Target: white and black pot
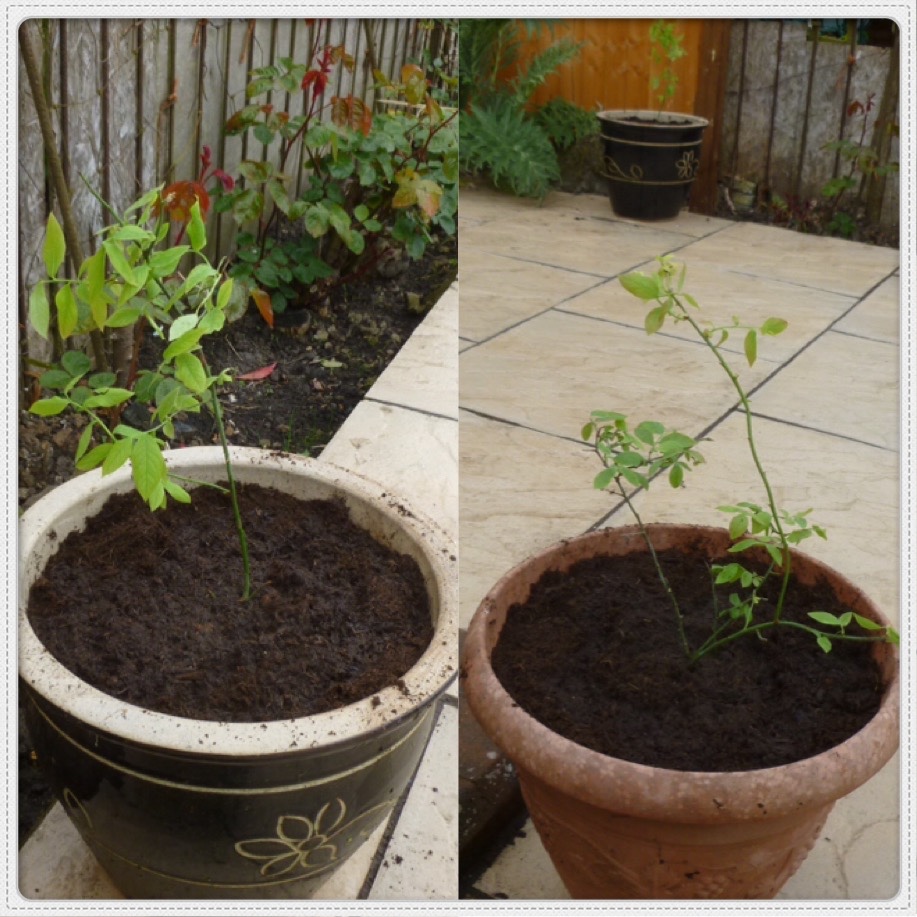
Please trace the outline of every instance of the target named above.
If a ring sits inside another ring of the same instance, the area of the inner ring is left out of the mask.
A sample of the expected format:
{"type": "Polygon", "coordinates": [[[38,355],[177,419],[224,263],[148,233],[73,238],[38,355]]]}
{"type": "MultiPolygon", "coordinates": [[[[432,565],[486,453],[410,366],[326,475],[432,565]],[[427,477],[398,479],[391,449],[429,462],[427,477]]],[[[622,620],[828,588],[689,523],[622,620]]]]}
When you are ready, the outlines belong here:
{"type": "Polygon", "coordinates": [[[704,118],[693,115],[642,110],[605,110],[597,113],[601,131],[604,159],[604,175],[607,180],[612,208],[617,215],[628,218],[653,221],[675,218],[687,202],[690,189],[699,169],[703,133],[709,122],[704,118]]]}
{"type": "MultiPolygon", "coordinates": [[[[305,897],[360,845],[393,808],[405,790],[427,743],[439,697],[457,674],[456,550],[452,542],[435,523],[406,508],[405,501],[362,477],[323,462],[254,449],[232,449],[234,470],[238,481],[272,487],[304,499],[342,498],[355,522],[389,547],[414,557],[425,576],[435,632],[424,654],[399,683],[358,702],[318,715],[283,721],[236,723],[197,720],[167,715],[125,703],[92,687],[61,665],[38,639],[25,613],[28,591],[61,540],[100,510],[108,495],[133,488],[128,468],[104,478],[98,471],[82,475],[55,489],[24,513],[20,527],[20,676],[31,737],[61,804],[104,869],[125,896],[148,898],[242,898],[305,897]]],[[[169,465],[186,478],[212,482],[226,479],[222,451],[214,446],[169,452],[169,465]]]]}

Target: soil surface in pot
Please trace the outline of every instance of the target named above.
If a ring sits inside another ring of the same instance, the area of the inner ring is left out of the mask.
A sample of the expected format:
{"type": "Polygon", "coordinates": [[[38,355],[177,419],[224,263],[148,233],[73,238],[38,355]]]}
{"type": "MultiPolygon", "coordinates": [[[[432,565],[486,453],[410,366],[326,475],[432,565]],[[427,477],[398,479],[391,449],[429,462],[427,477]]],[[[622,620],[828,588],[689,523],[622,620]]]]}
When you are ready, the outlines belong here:
{"type": "MultiPolygon", "coordinates": [[[[812,635],[791,626],[767,630],[765,640],[748,634],[690,666],[678,635],[673,608],[662,589],[649,555],[633,554],[620,558],[599,557],[577,563],[565,574],[549,572],[536,583],[527,602],[511,608],[491,661],[498,679],[520,706],[550,729],[581,745],[623,760],[676,770],[737,771],[776,766],[807,758],[842,742],[864,726],[879,708],[883,686],[868,644],[834,641],[831,653],[822,652],[812,635]]],[[[689,644],[696,648],[708,637],[715,612],[707,562],[677,551],[664,551],[659,557],[683,610],[689,644]]],[[[808,611],[844,612],[827,583],[805,586],[791,580],[784,617],[803,622],[808,611]]],[[[718,587],[719,609],[727,608],[730,587],[718,587]]],[[[764,621],[770,604],[758,606],[764,621]]]]}
{"type": "Polygon", "coordinates": [[[303,501],[257,484],[240,487],[243,517],[251,550],[252,599],[241,602],[242,565],[228,497],[213,488],[197,487],[190,505],[173,504],[165,511],[152,513],[134,492],[110,498],[84,531],[67,536],[30,592],[29,618],[40,639],[67,668],[111,696],[161,712],[190,718],[244,722],[293,718],[326,711],[365,698],[398,681],[419,658],[432,637],[431,614],[423,577],[416,561],[381,544],[352,522],[341,501],[303,501]]]}

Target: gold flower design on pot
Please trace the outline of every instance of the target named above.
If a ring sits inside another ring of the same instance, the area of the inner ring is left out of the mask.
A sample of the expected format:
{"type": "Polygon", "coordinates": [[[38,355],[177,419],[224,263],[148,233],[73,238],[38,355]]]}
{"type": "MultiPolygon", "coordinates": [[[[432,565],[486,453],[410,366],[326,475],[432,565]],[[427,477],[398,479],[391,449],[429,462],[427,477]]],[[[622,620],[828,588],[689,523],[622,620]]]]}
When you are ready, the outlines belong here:
{"type": "Polygon", "coordinates": [[[694,151],[686,151],[676,163],[676,168],[679,178],[684,179],[692,179],[695,177],[699,167],[699,160],[695,155],[694,151]]]}
{"type": "Polygon", "coordinates": [[[306,875],[326,868],[341,858],[340,843],[350,844],[355,830],[368,835],[368,829],[358,829],[359,824],[368,822],[382,810],[389,807],[389,802],[377,805],[347,821],[347,805],[342,799],[337,798],[324,804],[313,819],[299,815],[282,815],[277,820],[275,837],[250,839],[235,843],[236,852],[247,859],[262,862],[260,873],[265,878],[278,877],[298,870],[306,875]]]}

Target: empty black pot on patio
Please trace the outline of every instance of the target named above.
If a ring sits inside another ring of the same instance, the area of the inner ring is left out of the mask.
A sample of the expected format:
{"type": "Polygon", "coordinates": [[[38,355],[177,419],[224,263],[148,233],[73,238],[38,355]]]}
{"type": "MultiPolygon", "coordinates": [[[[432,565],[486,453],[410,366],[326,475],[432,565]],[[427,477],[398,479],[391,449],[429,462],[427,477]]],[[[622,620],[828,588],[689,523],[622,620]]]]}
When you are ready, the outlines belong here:
{"type": "Polygon", "coordinates": [[[607,110],[598,113],[603,144],[604,174],[608,180],[609,194],[613,211],[619,216],[643,220],[674,219],[685,204],[699,167],[703,132],[709,122],[704,118],[692,115],[643,110],[607,110]]]}

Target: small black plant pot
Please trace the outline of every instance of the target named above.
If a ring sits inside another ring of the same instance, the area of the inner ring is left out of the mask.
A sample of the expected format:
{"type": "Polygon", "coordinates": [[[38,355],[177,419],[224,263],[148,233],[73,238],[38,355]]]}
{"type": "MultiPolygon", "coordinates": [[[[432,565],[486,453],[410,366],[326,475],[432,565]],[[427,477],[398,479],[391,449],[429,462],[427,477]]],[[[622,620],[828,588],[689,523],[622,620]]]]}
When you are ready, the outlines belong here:
{"type": "Polygon", "coordinates": [[[685,204],[699,167],[703,132],[709,122],[704,118],[692,115],[641,110],[608,110],[597,113],[602,136],[604,160],[604,175],[607,179],[612,208],[618,216],[649,221],[674,219],[685,204]]]}

